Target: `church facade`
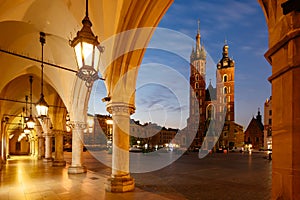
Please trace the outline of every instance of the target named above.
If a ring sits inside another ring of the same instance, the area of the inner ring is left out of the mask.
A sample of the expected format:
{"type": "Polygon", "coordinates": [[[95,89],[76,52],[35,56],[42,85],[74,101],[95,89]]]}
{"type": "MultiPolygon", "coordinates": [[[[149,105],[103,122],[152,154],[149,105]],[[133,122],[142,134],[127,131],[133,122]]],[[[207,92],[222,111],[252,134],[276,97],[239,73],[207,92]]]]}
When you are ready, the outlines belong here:
{"type": "Polygon", "coordinates": [[[206,52],[203,45],[201,42],[200,30],[199,27],[196,37],[196,45],[192,50],[190,57],[190,109],[189,107],[190,114],[187,120],[187,126],[185,129],[187,141],[191,143],[190,149],[209,149],[214,148],[215,150],[220,148],[225,149],[231,149],[234,147],[240,147],[244,145],[243,127],[235,122],[234,92],[235,63],[233,59],[229,57],[229,47],[226,43],[223,47],[222,57],[216,67],[216,87],[212,86],[211,81],[207,87],[206,82],[206,52]]]}

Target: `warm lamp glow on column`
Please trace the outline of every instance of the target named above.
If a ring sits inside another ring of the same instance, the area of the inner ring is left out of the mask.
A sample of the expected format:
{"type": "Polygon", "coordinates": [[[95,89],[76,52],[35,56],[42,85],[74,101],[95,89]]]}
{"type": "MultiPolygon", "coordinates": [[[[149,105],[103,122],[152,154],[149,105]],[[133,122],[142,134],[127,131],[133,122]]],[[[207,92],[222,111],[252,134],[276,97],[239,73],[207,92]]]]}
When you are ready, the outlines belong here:
{"type": "Polygon", "coordinates": [[[88,13],[88,0],[86,0],[86,15],[82,22],[83,26],[81,30],[77,32],[77,36],[71,41],[70,40],[70,45],[74,48],[76,59],[79,71],[78,70],[77,76],[81,79],[86,81],[86,87],[91,87],[91,86],[95,80],[99,79],[98,72],[98,66],[100,58],[100,54],[105,50],[101,47],[97,36],[95,36],[91,29],[92,25],[91,21],[89,20],[88,13]]]}
{"type": "Polygon", "coordinates": [[[43,61],[43,48],[46,41],[45,40],[45,33],[41,32],[40,33],[40,41],[42,48],[42,61],[41,66],[42,70],[41,71],[41,93],[40,98],[36,105],[37,112],[39,117],[43,117],[42,118],[47,116],[48,112],[49,105],[47,103],[44,98],[43,89],[43,66],[44,68],[43,61]]]}

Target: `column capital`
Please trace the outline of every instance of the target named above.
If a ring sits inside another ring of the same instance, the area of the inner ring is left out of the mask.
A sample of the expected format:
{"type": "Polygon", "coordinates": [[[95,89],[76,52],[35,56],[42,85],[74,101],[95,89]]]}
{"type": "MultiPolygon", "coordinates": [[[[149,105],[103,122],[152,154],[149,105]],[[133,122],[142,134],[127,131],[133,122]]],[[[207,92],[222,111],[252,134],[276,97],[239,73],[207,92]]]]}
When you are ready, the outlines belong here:
{"type": "Polygon", "coordinates": [[[135,111],[135,106],[130,104],[124,103],[111,103],[106,106],[108,112],[113,115],[132,115],[135,111]]]}
{"type": "Polygon", "coordinates": [[[64,131],[62,130],[58,130],[54,129],[53,131],[52,129],[52,132],[54,136],[57,135],[63,135],[64,133],[64,131]]]}
{"type": "Polygon", "coordinates": [[[70,121],[70,127],[73,129],[78,129],[76,130],[81,129],[86,129],[87,125],[85,122],[75,121],[70,121]]]}

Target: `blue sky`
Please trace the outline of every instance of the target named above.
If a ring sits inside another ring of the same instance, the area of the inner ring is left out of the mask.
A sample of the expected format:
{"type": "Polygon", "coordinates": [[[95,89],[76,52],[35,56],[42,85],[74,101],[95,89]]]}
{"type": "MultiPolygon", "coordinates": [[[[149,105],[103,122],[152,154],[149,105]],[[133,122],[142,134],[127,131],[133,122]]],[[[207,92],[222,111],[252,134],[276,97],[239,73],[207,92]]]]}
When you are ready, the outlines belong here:
{"type": "MultiPolygon", "coordinates": [[[[263,56],[268,47],[268,35],[266,23],[261,9],[257,1],[249,0],[228,0],[224,1],[216,0],[175,0],[161,21],[151,40],[139,72],[137,84],[136,97],[136,113],[131,117],[144,123],[151,121],[163,126],[177,128],[183,128],[186,124],[186,120],[189,114],[189,56],[195,42],[195,38],[197,31],[197,22],[200,18],[200,26],[201,42],[203,43],[208,55],[207,64],[207,85],[210,80],[215,87],[215,76],[216,64],[221,58],[225,38],[229,46],[229,56],[234,58],[236,64],[235,73],[235,114],[236,122],[242,125],[246,128],[251,118],[256,114],[259,106],[263,112],[263,107],[265,100],[271,95],[271,84],[266,80],[271,74],[271,67],[267,62],[263,56]]],[[[101,81],[97,81],[94,85],[89,106],[89,113],[95,113],[108,114],[105,110],[105,104],[101,103],[101,98],[105,97],[106,93],[104,85],[101,81]]]]}

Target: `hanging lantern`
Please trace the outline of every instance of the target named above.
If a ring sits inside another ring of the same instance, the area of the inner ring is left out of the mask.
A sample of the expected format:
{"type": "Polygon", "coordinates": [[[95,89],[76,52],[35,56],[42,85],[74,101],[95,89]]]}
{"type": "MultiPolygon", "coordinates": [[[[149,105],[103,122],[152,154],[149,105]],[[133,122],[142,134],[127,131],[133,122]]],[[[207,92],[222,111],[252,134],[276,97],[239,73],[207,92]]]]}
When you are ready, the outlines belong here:
{"type": "Polygon", "coordinates": [[[92,25],[91,21],[89,20],[88,13],[88,1],[86,1],[86,15],[82,22],[83,26],[81,30],[77,32],[77,36],[70,42],[71,47],[73,47],[75,54],[78,67],[78,71],[77,76],[86,82],[87,87],[91,87],[91,86],[95,80],[99,79],[98,72],[98,66],[100,58],[100,54],[103,53],[104,49],[105,48],[101,47],[97,36],[95,36],[91,29],[92,25]]]}

